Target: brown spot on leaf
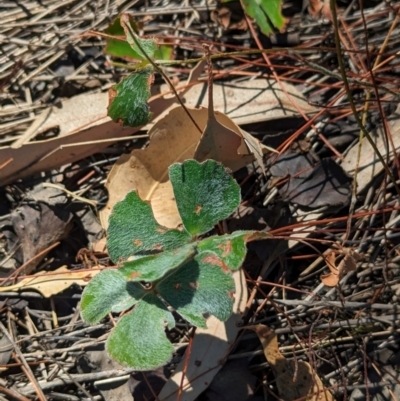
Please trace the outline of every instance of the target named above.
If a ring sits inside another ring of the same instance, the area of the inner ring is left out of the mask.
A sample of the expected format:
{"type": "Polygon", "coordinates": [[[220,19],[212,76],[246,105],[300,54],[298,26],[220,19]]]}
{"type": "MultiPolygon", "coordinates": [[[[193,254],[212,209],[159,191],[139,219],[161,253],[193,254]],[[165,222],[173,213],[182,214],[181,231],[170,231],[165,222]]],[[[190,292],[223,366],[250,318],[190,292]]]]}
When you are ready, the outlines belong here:
{"type": "Polygon", "coordinates": [[[168,230],[164,227],[159,226],[159,227],[156,228],[156,232],[161,233],[159,234],[163,234],[168,230]]]}
{"type": "Polygon", "coordinates": [[[220,259],[215,255],[207,255],[202,259],[202,263],[207,263],[216,266],[220,267],[223,271],[227,272],[230,271],[227,265],[220,259]]]}
{"type": "Polygon", "coordinates": [[[218,245],[218,248],[222,250],[222,256],[225,257],[230,254],[232,253],[232,241],[230,240],[228,240],[224,243],[222,243],[218,245]]]}
{"type": "Polygon", "coordinates": [[[181,285],[180,283],[176,283],[174,286],[175,290],[180,290],[178,289],[182,286],[181,285]]]}
{"type": "Polygon", "coordinates": [[[163,248],[162,244],[157,244],[155,245],[154,245],[152,249],[155,250],[162,250],[163,248]]]}
{"type": "Polygon", "coordinates": [[[228,291],[228,297],[232,299],[233,301],[235,298],[235,292],[233,291],[228,291]]]}
{"type": "Polygon", "coordinates": [[[140,247],[143,243],[144,242],[138,239],[135,239],[134,238],[133,243],[135,246],[140,247]]]}
{"type": "Polygon", "coordinates": [[[199,215],[200,211],[202,210],[202,206],[201,205],[197,205],[195,209],[195,214],[198,215],[199,215]]]}
{"type": "Polygon", "coordinates": [[[129,277],[131,279],[133,279],[140,276],[142,274],[138,272],[132,272],[129,277]]]}
{"type": "Polygon", "coordinates": [[[197,290],[199,286],[197,282],[190,282],[188,283],[191,288],[196,290],[196,288],[197,290]]]}
{"type": "Polygon", "coordinates": [[[117,91],[113,88],[115,87],[110,87],[108,91],[108,95],[109,105],[111,105],[111,104],[117,95],[117,91]]]}

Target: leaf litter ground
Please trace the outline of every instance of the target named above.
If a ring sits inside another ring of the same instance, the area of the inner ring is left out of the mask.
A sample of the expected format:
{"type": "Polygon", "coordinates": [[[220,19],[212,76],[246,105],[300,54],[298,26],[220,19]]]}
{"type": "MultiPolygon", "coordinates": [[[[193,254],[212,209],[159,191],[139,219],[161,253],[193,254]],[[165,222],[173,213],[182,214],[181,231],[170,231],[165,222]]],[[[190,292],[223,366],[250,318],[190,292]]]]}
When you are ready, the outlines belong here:
{"type": "MultiPolygon", "coordinates": [[[[319,134],[304,128],[304,122],[295,115],[272,122],[259,121],[241,127],[276,149],[301,127],[304,131],[289,147],[292,162],[284,164],[284,158],[269,158],[268,165],[279,166],[280,175],[268,170],[266,178],[251,166],[234,174],[241,186],[243,204],[226,223],[229,229],[265,229],[284,238],[292,232],[291,225],[297,223],[296,236],[312,244],[314,249],[302,242],[295,247],[283,240],[252,243],[245,266],[251,298],[245,324],[265,324],[277,334],[280,353],[292,363],[307,361],[336,399],[379,399],[377,395],[398,394],[398,338],[397,302],[400,272],[398,266],[398,196],[389,179],[369,172],[375,156],[364,145],[360,160],[364,168],[360,170],[357,200],[348,236],[347,225],[349,190],[328,166],[334,155],[328,144],[344,155],[343,169],[353,178],[359,130],[344,98],[340,101],[336,61],[332,54],[313,52],[298,58],[281,53],[270,56],[280,75],[293,82],[315,107],[331,105],[316,122],[319,134]],[[362,256],[354,271],[343,276],[339,269],[354,249],[362,256]],[[321,285],[321,275],[339,276],[340,286],[331,288],[321,285]],[[328,70],[319,70],[312,64],[317,62],[328,70]],[[318,225],[304,222],[319,219],[318,225]]],[[[113,365],[100,350],[113,323],[107,320],[95,326],[84,326],[76,309],[81,293],[80,282],[89,280],[97,266],[106,266],[110,263],[100,247],[95,252],[81,250],[101,238],[101,227],[96,221],[92,206],[81,201],[77,196],[95,201],[99,209],[107,203],[107,193],[103,185],[109,170],[119,156],[143,145],[143,138],[133,142],[127,141],[71,165],[2,188],[0,200],[2,268],[3,273],[2,321],[32,372],[21,371],[21,354],[18,361],[11,353],[9,340],[2,335],[2,369],[0,389],[5,398],[35,396],[39,384],[48,399],[84,399],[114,396],[103,382],[107,378],[116,383],[131,372],[113,365]],[[60,293],[40,292],[37,282],[28,283],[25,291],[17,293],[15,276],[24,277],[18,269],[26,263],[33,251],[35,255],[33,270],[49,277],[64,265],[78,273],[73,280],[62,276],[60,293]],[[47,217],[29,223],[29,230],[21,230],[21,217],[41,213],[47,217]],[[58,190],[43,187],[40,183],[55,183],[58,190]],[[44,245],[37,240],[52,232],[44,245]]],[[[77,1],[76,8],[62,5],[52,13],[41,16],[47,4],[31,3],[31,14],[25,8],[4,10],[2,33],[15,39],[4,43],[7,58],[22,50],[33,57],[5,65],[2,81],[3,144],[8,145],[22,138],[42,110],[63,98],[112,86],[125,71],[107,66],[101,52],[101,42],[93,39],[70,39],[71,35],[87,31],[89,17],[73,26],[67,25],[81,12],[92,17],[92,28],[101,30],[108,25],[101,16],[118,14],[128,2],[118,6],[112,2],[96,16],[77,1]],[[25,35],[36,39],[41,26],[49,37],[40,36],[36,47],[29,47],[25,35]],[[49,65],[40,68],[49,59],[49,65]]],[[[244,331],[226,368],[200,399],[264,399],[264,393],[279,394],[274,368],[253,331],[244,331]],[[234,394],[227,392],[233,385],[226,377],[239,377],[234,394]],[[240,367],[231,363],[240,360],[240,367]]],[[[291,37],[261,38],[265,47],[274,44],[332,45],[332,30],[328,23],[301,15],[299,4],[292,2],[286,12],[291,14],[291,37]]],[[[179,38],[186,44],[178,51],[177,58],[194,57],[202,54],[193,40],[193,33],[206,37],[219,29],[202,3],[196,4],[197,20],[193,11],[171,2],[176,16],[191,32],[182,31],[179,38]]],[[[379,50],[393,20],[390,7],[379,0],[365,3],[370,39],[379,50]]],[[[342,31],[343,46],[365,48],[365,36],[360,11],[343,1],[338,5],[347,12],[342,31]]],[[[168,334],[174,345],[175,354],[165,374],[150,372],[163,383],[180,359],[188,340],[189,326],[180,320],[168,334]]],[[[145,33],[172,34],[162,27],[172,21],[171,16],[150,3],[147,9],[136,9],[139,16],[158,16],[144,25],[145,33]]],[[[381,86],[393,90],[398,74],[398,60],[389,58],[375,74],[381,86]]],[[[226,31],[220,39],[226,41],[221,51],[229,50],[228,46],[255,46],[248,32],[226,31]]],[[[387,97],[383,105],[396,147],[399,129],[396,98],[387,97]]],[[[378,138],[383,138],[382,119],[374,97],[366,121],[367,128],[378,138]]],[[[132,392],[139,399],[146,394],[137,390],[145,379],[134,375],[129,378],[129,385],[119,387],[119,399],[127,399],[132,392]]],[[[255,55],[244,70],[247,75],[265,74],[269,71],[255,55]]],[[[365,71],[366,56],[349,53],[345,58],[355,71],[365,71]]],[[[385,49],[389,56],[399,50],[398,29],[396,24],[385,49]]],[[[232,60],[215,62],[216,73],[228,72],[232,60]]],[[[362,91],[357,87],[355,94],[360,107],[364,105],[362,91]]],[[[231,20],[243,17],[232,8],[231,20]]],[[[230,79],[238,78],[237,73],[229,71],[230,79]]],[[[381,97],[389,95],[382,89],[381,97]]]]}

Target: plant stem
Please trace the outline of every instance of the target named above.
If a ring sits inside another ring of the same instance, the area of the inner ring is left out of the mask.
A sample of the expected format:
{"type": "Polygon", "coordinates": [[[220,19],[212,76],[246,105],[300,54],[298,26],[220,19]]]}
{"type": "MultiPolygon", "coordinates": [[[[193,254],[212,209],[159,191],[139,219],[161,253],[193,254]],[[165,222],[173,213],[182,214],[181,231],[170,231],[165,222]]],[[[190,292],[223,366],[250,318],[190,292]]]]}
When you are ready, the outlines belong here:
{"type": "Polygon", "coordinates": [[[129,23],[126,23],[122,15],[121,20],[121,25],[123,24],[127,29],[131,35],[135,43],[138,47],[149,63],[153,66],[156,71],[160,73],[169,86],[173,92],[179,103],[183,109],[200,133],[202,133],[201,129],[188,110],[182,101],[174,86],[167,75],[164,72],[147,54],[144,50],[139,41],[137,40],[136,35],[133,29],[129,23]]]}

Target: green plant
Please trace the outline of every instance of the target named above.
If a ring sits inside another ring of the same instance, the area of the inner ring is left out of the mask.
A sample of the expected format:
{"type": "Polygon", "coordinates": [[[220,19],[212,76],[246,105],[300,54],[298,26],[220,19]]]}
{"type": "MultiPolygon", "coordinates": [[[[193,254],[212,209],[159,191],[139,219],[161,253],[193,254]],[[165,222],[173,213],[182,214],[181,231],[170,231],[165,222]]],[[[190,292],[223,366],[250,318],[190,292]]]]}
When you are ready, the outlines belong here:
{"type": "Polygon", "coordinates": [[[151,114],[149,106],[147,102],[150,96],[150,88],[154,78],[154,71],[156,70],[163,75],[168,83],[168,79],[158,65],[159,64],[171,58],[172,52],[172,47],[168,46],[159,46],[155,39],[149,39],[141,38],[135,33],[136,27],[130,15],[126,14],[121,14],[107,29],[102,35],[106,37],[106,46],[104,50],[107,54],[134,62],[131,64],[122,66],[132,69],[132,73],[123,79],[109,90],[109,99],[108,115],[115,121],[127,126],[135,127],[144,125],[151,119],[151,114]]]}
{"type": "Polygon", "coordinates": [[[158,224],[153,215],[150,204],[142,200],[135,191],[129,193],[124,200],[116,204],[110,217],[107,239],[107,245],[110,257],[120,268],[103,270],[88,284],[82,295],[81,308],[82,317],[86,322],[96,323],[111,312],[120,313],[135,307],[121,317],[109,337],[106,347],[110,355],[121,364],[140,370],[151,369],[166,363],[170,358],[174,348],[165,335],[165,325],[170,329],[175,325],[173,310],[194,326],[206,327],[206,315],[211,314],[224,322],[232,313],[235,288],[231,272],[240,268],[246,255],[246,243],[251,240],[263,238],[263,232],[241,231],[219,236],[199,237],[210,231],[219,221],[227,218],[240,204],[240,187],[220,163],[210,160],[200,163],[194,160],[188,160],[181,164],[177,163],[169,167],[169,175],[183,227],[176,229],[169,229],[158,224]]]}
{"type": "MultiPolygon", "coordinates": [[[[249,17],[254,18],[261,30],[266,36],[271,35],[274,31],[274,27],[280,30],[284,27],[286,22],[284,17],[281,12],[282,4],[282,0],[241,0],[241,3],[244,10],[249,17]]],[[[223,0],[224,4],[225,3],[237,0],[223,0]]]]}
{"type": "MultiPolygon", "coordinates": [[[[148,123],[152,116],[148,102],[150,95],[150,89],[156,72],[160,73],[175,94],[178,101],[181,102],[174,87],[160,66],[167,64],[196,62],[200,60],[171,61],[172,47],[158,44],[155,39],[141,38],[135,33],[136,27],[129,14],[122,14],[101,35],[106,38],[106,46],[104,50],[109,55],[131,61],[134,63],[121,65],[134,71],[132,73],[110,88],[108,114],[114,121],[127,126],[135,127],[142,126],[148,123]]],[[[242,4],[247,14],[255,19],[264,34],[268,35],[273,32],[273,26],[281,30],[286,22],[281,13],[281,0],[242,0],[242,4]]],[[[254,52],[250,50],[239,54],[244,54],[254,52]]],[[[214,55],[220,58],[221,55],[214,55]]],[[[120,66],[120,63],[113,63],[120,66]]]]}

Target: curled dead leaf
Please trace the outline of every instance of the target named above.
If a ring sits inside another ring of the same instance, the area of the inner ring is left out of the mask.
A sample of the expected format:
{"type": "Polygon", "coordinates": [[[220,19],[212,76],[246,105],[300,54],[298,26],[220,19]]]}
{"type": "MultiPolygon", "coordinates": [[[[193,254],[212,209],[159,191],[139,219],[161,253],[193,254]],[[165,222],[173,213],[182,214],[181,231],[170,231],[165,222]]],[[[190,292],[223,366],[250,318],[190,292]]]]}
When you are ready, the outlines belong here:
{"type": "Polygon", "coordinates": [[[309,12],[312,17],[317,18],[318,16],[322,16],[322,17],[332,21],[332,13],[330,8],[330,4],[329,0],[309,0],[309,4],[308,9],[309,12]]]}
{"type": "Polygon", "coordinates": [[[302,361],[287,360],[280,352],[276,333],[265,325],[247,326],[246,328],[255,331],[262,345],[265,356],[272,370],[275,377],[277,386],[281,399],[285,401],[293,401],[299,399],[306,399],[312,401],[335,401],[330,392],[325,388],[321,380],[317,374],[313,369],[308,362],[302,361]]]}
{"type": "Polygon", "coordinates": [[[333,287],[337,285],[342,277],[348,272],[356,270],[356,262],[362,259],[362,255],[361,255],[353,249],[349,248],[342,248],[341,253],[345,256],[337,266],[336,263],[336,255],[334,251],[325,256],[325,260],[331,272],[327,274],[321,275],[320,278],[323,284],[329,287],[333,287]]]}

